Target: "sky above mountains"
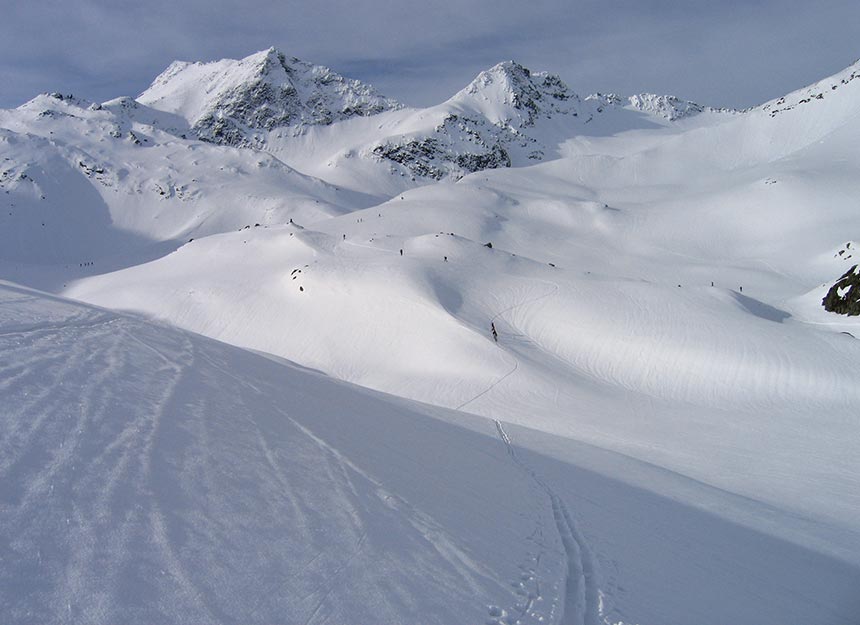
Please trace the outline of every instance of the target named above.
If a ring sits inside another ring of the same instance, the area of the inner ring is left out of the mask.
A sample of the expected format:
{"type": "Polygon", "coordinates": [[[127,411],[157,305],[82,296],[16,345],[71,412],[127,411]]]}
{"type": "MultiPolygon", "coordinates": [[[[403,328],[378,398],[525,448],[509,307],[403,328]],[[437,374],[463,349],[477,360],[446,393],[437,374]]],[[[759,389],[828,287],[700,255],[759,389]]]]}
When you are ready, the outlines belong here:
{"type": "Polygon", "coordinates": [[[716,2],[701,0],[534,0],[528,3],[510,0],[400,2],[392,0],[323,0],[280,3],[230,0],[151,0],[147,2],[90,0],[23,2],[0,0],[0,107],[14,107],[43,91],[61,91],[97,101],[139,93],[173,60],[207,60],[239,58],[274,45],[284,52],[373,84],[382,92],[409,105],[424,106],[442,101],[467,84],[474,75],[501,60],[514,59],[532,69],[556,72],[578,92],[669,93],[712,106],[747,107],[776,97],[843,69],[860,56],[855,29],[860,20],[860,4],[853,0],[831,0],[799,4],[782,0],[761,0],[716,2]]]}

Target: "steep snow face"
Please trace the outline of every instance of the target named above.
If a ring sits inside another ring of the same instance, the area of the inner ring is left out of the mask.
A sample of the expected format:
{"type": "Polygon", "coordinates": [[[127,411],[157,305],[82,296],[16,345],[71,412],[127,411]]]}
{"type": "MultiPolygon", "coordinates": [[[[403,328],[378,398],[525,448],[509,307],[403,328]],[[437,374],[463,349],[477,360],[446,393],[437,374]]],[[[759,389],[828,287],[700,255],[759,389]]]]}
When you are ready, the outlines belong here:
{"type": "MultiPolygon", "coordinates": [[[[626,109],[645,113],[651,117],[671,122],[696,116],[704,112],[717,113],[737,112],[729,109],[715,109],[684,100],[672,95],[661,95],[646,93],[625,97],[613,94],[593,94],[583,98],[574,92],[556,75],[545,72],[533,72],[514,61],[507,61],[482,72],[465,88],[448,101],[451,105],[458,105],[465,110],[474,111],[498,126],[521,130],[534,126],[540,119],[548,119],[558,115],[569,116],[583,122],[605,112],[607,108],[626,109]]],[[[570,124],[577,120],[569,119],[570,124]]]]}
{"type": "Polygon", "coordinates": [[[441,180],[446,177],[459,178],[469,173],[502,167],[510,167],[512,163],[508,145],[512,137],[507,131],[492,125],[480,118],[464,116],[453,113],[445,113],[439,123],[432,130],[416,132],[390,139],[371,147],[369,151],[372,156],[388,163],[404,168],[413,179],[424,179],[441,180]]]}
{"type": "MultiPolygon", "coordinates": [[[[549,146],[531,131],[540,122],[545,122],[558,115],[577,117],[580,100],[557,76],[546,73],[533,73],[518,63],[507,61],[482,72],[465,88],[447,101],[429,111],[438,122],[432,128],[425,124],[421,128],[408,130],[402,136],[389,138],[370,149],[372,156],[400,165],[413,177],[440,180],[447,177],[459,178],[466,174],[478,171],[524,164],[542,160],[549,146]]],[[[406,125],[414,125],[414,120],[409,120],[406,125]]]]}
{"type": "MultiPolygon", "coordinates": [[[[555,75],[532,71],[510,60],[480,73],[466,88],[441,105],[419,110],[406,109],[362,83],[269,49],[243,59],[201,63],[175,62],[136,100],[124,96],[100,105],[60,94],[40,96],[15,111],[0,113],[0,124],[11,130],[63,141],[91,154],[105,149],[91,144],[120,139],[133,146],[162,149],[167,144],[202,139],[208,143],[265,150],[299,171],[383,200],[410,187],[490,169],[527,165],[555,158],[561,153],[560,145],[576,135],[601,136],[638,128],[656,129],[704,109],[667,96],[643,96],[627,100],[614,96],[591,96],[583,100],[555,75]]],[[[158,195],[173,182],[152,172],[158,195]]],[[[130,171],[151,168],[132,157],[130,171]]],[[[357,206],[366,206],[368,201],[357,198],[357,206]]],[[[102,164],[94,166],[108,172],[102,164]]]]}
{"type": "Polygon", "coordinates": [[[139,101],[155,108],[177,114],[186,119],[197,137],[210,142],[229,145],[255,144],[263,140],[265,131],[290,126],[300,129],[307,126],[324,125],[357,116],[366,116],[400,108],[400,104],[379,94],[371,87],[358,81],[345,78],[329,69],[286,56],[273,48],[237,60],[224,60],[208,63],[174,62],[138,97],[139,101]]]}

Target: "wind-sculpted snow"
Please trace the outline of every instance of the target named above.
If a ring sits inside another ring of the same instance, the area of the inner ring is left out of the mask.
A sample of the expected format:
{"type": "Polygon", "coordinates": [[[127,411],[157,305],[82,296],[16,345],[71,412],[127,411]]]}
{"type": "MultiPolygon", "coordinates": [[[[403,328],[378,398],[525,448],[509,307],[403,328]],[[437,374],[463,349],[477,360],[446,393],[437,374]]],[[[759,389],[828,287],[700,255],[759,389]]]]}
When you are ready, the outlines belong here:
{"type": "MultiPolygon", "coordinates": [[[[402,193],[383,204],[329,220],[229,233],[196,241],[153,263],[82,281],[67,293],[95,303],[144,312],[236,345],[275,353],[361,385],[594,444],[762,506],[774,514],[766,520],[743,513],[733,519],[822,554],[853,561],[857,549],[858,467],[856,407],[860,401],[855,373],[860,355],[856,322],[821,311],[818,284],[843,273],[854,263],[835,249],[857,225],[856,125],[840,118],[821,144],[825,123],[810,118],[794,135],[769,135],[768,128],[789,130],[792,120],[752,113],[670,134],[648,133],[578,142],[566,158],[528,168],[504,168],[402,193]],[[773,159],[761,155],[777,143],[781,148],[773,159]],[[496,325],[500,342],[492,341],[490,322],[496,325]]],[[[703,586],[726,588],[727,580],[713,571],[692,578],[703,586]]],[[[701,490],[694,488],[673,498],[684,505],[700,505],[701,490]]],[[[654,621],[670,621],[665,609],[653,608],[654,621]]],[[[575,516],[583,511],[565,501],[575,516]]]]}

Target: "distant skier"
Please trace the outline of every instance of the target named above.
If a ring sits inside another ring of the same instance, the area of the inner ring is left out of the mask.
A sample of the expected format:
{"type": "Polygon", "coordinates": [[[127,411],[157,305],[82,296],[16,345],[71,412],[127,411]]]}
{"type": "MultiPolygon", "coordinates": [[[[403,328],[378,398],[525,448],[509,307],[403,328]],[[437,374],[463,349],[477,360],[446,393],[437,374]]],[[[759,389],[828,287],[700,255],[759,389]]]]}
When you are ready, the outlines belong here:
{"type": "Polygon", "coordinates": [[[400,252],[400,256],[403,256],[403,249],[400,249],[399,252],[400,252]]]}
{"type": "Polygon", "coordinates": [[[491,331],[495,342],[498,342],[498,335],[494,322],[491,322],[491,331]]]}

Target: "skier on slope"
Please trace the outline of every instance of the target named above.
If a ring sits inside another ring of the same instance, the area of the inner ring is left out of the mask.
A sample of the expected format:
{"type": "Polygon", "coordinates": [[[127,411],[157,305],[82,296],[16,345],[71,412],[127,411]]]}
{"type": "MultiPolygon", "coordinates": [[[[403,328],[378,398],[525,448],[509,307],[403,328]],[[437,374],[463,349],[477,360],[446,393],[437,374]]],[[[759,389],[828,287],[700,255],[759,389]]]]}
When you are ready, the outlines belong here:
{"type": "Polygon", "coordinates": [[[498,342],[498,335],[494,322],[491,322],[491,331],[495,342],[498,342]]]}

